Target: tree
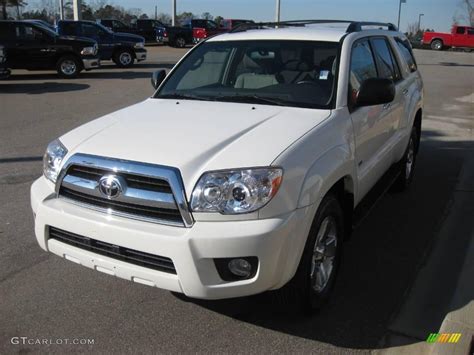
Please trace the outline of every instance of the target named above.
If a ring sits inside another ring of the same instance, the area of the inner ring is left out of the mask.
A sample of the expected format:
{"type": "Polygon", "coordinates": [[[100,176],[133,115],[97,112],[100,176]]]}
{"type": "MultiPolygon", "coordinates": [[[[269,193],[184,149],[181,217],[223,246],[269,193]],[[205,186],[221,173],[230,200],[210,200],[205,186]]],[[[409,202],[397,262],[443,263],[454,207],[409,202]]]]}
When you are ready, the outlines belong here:
{"type": "Polygon", "coordinates": [[[216,16],[214,19],[214,20],[218,26],[220,26],[223,19],[223,17],[221,16],[216,16]]]}
{"type": "Polygon", "coordinates": [[[184,23],[189,21],[195,18],[196,17],[193,13],[189,12],[182,12],[181,14],[177,15],[177,22],[180,23],[184,23]]]}
{"type": "Polygon", "coordinates": [[[208,12],[204,12],[203,14],[202,12],[201,18],[207,20],[213,20],[213,16],[208,12]]]}
{"type": "Polygon", "coordinates": [[[144,13],[140,15],[139,18],[140,19],[148,19],[149,18],[147,14],[144,13]]]}
{"type": "Polygon", "coordinates": [[[456,11],[453,17],[453,24],[461,24],[466,22],[470,24],[470,26],[474,26],[474,0],[462,0],[459,4],[459,10],[461,10],[461,13],[458,12],[460,11],[456,11]]]}
{"type": "Polygon", "coordinates": [[[25,0],[0,0],[0,4],[2,12],[2,18],[7,21],[8,17],[7,8],[10,7],[16,7],[17,11],[17,15],[19,18],[20,14],[19,8],[24,6],[27,5],[24,1],[25,0]]]}
{"type": "Polygon", "coordinates": [[[170,15],[165,13],[159,13],[157,16],[157,20],[163,23],[164,24],[170,24],[172,20],[170,15]]]}

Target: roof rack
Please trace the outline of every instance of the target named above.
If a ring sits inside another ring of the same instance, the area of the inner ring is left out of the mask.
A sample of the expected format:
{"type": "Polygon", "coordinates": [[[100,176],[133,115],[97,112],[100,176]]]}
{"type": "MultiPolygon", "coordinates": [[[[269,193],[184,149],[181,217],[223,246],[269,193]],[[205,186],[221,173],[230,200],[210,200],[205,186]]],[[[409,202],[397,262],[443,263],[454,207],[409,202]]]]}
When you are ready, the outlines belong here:
{"type": "Polygon", "coordinates": [[[348,25],[346,32],[350,33],[362,31],[364,27],[369,26],[374,27],[378,27],[381,29],[386,26],[388,31],[398,31],[398,29],[395,25],[391,23],[375,22],[353,21],[349,20],[332,20],[322,19],[320,20],[298,20],[275,22],[244,23],[239,25],[230,31],[231,33],[240,32],[256,29],[287,27],[303,27],[307,25],[316,24],[347,23],[348,25]]]}

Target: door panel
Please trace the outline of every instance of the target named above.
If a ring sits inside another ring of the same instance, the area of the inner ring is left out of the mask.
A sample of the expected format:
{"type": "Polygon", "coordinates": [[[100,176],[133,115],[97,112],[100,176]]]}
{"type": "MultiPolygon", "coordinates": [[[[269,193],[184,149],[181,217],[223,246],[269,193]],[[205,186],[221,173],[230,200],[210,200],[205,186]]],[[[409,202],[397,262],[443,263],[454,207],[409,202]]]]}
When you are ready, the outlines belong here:
{"type": "MultiPolygon", "coordinates": [[[[391,162],[386,157],[389,152],[387,152],[387,137],[393,125],[393,123],[390,105],[375,105],[377,106],[361,107],[352,109],[351,118],[353,123],[356,147],[356,165],[358,176],[359,191],[361,199],[364,196],[389,167],[391,162]]],[[[353,102],[363,81],[370,78],[374,78],[378,76],[375,59],[369,41],[365,39],[354,44],[351,56],[350,84],[349,91],[349,102],[353,102]]]]}

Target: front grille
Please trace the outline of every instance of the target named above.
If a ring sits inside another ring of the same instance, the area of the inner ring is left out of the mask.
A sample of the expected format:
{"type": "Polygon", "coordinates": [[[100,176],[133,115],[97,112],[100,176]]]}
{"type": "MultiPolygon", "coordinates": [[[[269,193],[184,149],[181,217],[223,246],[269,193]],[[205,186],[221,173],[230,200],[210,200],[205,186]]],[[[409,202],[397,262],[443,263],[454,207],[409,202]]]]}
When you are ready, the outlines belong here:
{"type": "Polygon", "coordinates": [[[53,227],[49,226],[49,238],[54,239],[81,249],[89,251],[115,259],[123,261],[132,264],[152,269],[173,274],[177,274],[172,259],[165,257],[151,254],[96,240],[69,232],[53,227]]]}
{"type": "Polygon", "coordinates": [[[186,204],[184,189],[179,172],[173,168],[115,159],[105,158],[81,154],[76,154],[69,159],[61,172],[57,187],[58,196],[83,207],[90,208],[104,213],[151,222],[184,227],[190,227],[193,221],[186,204]],[[100,183],[103,177],[113,180],[117,188],[112,196],[100,183]]]}

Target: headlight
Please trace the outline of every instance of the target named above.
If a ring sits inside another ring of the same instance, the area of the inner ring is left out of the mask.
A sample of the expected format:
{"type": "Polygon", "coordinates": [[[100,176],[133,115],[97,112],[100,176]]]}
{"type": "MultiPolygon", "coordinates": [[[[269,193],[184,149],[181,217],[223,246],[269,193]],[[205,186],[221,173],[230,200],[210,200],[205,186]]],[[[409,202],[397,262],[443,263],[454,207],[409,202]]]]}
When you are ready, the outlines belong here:
{"type": "Polygon", "coordinates": [[[207,172],[201,177],[193,191],[191,201],[191,209],[195,212],[218,212],[224,214],[237,214],[253,212],[263,207],[274,197],[278,190],[282,180],[283,171],[279,168],[252,168],[250,169],[240,169],[223,171],[207,172]]]}
{"type": "Polygon", "coordinates": [[[92,47],[84,47],[81,52],[82,55],[95,55],[96,53],[96,47],[94,46],[90,46],[92,47]]]}
{"type": "Polygon", "coordinates": [[[136,44],[135,42],[134,48],[139,49],[145,48],[144,47],[144,42],[137,42],[136,44]]]}
{"type": "Polygon", "coordinates": [[[60,166],[62,162],[68,151],[62,144],[59,140],[55,140],[49,144],[44,155],[43,160],[43,172],[46,178],[55,184],[60,171],[60,166]]]}

